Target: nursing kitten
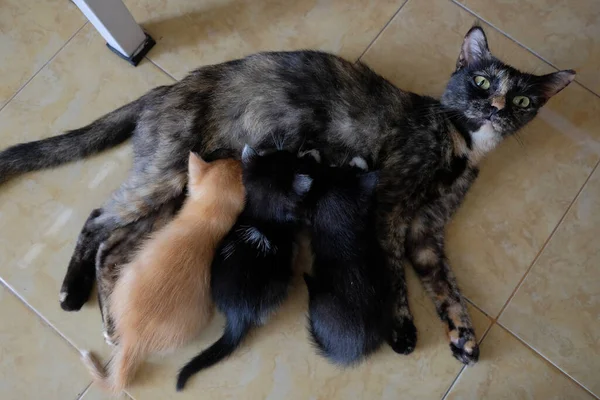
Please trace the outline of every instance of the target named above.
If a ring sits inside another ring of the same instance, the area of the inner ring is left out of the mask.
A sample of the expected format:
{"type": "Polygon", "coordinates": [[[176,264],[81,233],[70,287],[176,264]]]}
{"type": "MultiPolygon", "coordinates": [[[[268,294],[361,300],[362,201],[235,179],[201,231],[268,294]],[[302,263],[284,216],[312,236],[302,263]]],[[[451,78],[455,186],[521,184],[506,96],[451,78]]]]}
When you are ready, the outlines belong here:
{"type": "Polygon", "coordinates": [[[115,345],[117,341],[114,330],[114,320],[109,309],[109,299],[123,270],[135,257],[137,250],[141,248],[144,242],[150,238],[152,234],[171,222],[181,207],[185,199],[185,194],[171,201],[166,203],[154,212],[133,224],[113,231],[108,239],[100,244],[96,257],[96,269],[98,301],[101,313],[103,325],[103,335],[108,345],[115,345]]]}
{"type": "Polygon", "coordinates": [[[378,172],[365,172],[366,162],[357,156],[348,166],[338,168],[321,166],[317,168],[311,190],[305,201],[306,212],[310,224],[311,244],[314,260],[311,274],[304,274],[309,293],[309,330],[314,343],[320,353],[334,363],[345,366],[357,363],[374,351],[383,343],[386,332],[385,319],[390,315],[386,307],[389,289],[385,260],[376,236],[374,205],[374,193],[378,179],[378,172]]]}
{"type": "Polygon", "coordinates": [[[280,151],[260,156],[247,145],[242,154],[244,183],[246,187],[246,206],[234,227],[224,240],[214,259],[211,278],[212,297],[219,310],[225,314],[226,322],[223,335],[212,345],[187,363],[179,372],[176,389],[181,391],[189,378],[200,370],[210,367],[233,353],[253,326],[263,325],[286,297],[293,274],[292,268],[294,241],[298,226],[299,204],[310,188],[312,181],[310,177],[301,173],[301,162],[294,153],[280,151]]]}
{"type": "Polygon", "coordinates": [[[210,266],[219,243],[232,227],[243,208],[245,196],[240,162],[229,159],[207,163],[191,152],[189,158],[189,172],[188,197],[182,208],[173,221],[157,232],[146,242],[130,264],[123,267],[123,271],[109,299],[109,310],[114,320],[118,343],[107,375],[101,364],[87,351],[81,355],[97,383],[115,393],[121,392],[133,377],[138,366],[148,354],[177,348],[195,337],[210,321],[213,311],[213,305],[210,294],[210,266]]]}

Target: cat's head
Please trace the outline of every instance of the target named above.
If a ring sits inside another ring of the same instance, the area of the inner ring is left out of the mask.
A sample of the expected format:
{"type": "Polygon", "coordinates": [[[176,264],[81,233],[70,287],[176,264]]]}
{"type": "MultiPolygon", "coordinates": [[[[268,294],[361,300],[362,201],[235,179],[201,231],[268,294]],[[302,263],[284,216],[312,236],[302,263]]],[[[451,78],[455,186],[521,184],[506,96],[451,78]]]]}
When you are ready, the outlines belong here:
{"type": "Polygon", "coordinates": [[[222,203],[226,201],[241,212],[244,204],[245,193],[244,186],[242,182],[242,168],[239,161],[232,159],[221,159],[209,163],[204,160],[197,154],[190,152],[188,163],[188,196],[192,202],[195,200],[204,202],[210,199],[218,199],[222,203]]]}
{"type": "Polygon", "coordinates": [[[253,217],[267,221],[282,223],[295,222],[299,216],[299,205],[310,189],[312,184],[312,178],[303,172],[303,166],[296,154],[286,151],[277,151],[260,154],[246,144],[242,152],[243,178],[246,189],[246,208],[253,217]]]}
{"type": "Polygon", "coordinates": [[[475,25],[465,36],[454,72],[442,97],[442,104],[464,120],[471,131],[477,130],[485,124],[489,124],[497,135],[504,137],[514,133],[534,118],[538,111],[549,99],[567,86],[575,78],[575,71],[566,70],[540,76],[522,72],[505,64],[492,55],[488,47],[486,35],[481,27],[475,25]]]}
{"type": "Polygon", "coordinates": [[[322,223],[331,225],[340,224],[345,225],[368,215],[371,208],[371,203],[379,178],[379,171],[368,171],[367,163],[362,157],[354,157],[347,165],[335,166],[328,166],[326,161],[313,168],[314,181],[313,186],[305,202],[307,217],[311,223],[322,223]]]}

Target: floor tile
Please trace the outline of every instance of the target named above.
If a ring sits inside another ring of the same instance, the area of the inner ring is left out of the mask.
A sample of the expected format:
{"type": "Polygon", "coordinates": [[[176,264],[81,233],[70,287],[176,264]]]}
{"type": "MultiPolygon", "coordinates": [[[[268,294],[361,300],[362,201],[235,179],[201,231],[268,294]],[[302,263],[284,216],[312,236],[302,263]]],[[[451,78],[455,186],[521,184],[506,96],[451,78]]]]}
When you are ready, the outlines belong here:
{"type": "Polygon", "coordinates": [[[575,400],[594,399],[591,395],[506,331],[495,324],[488,335],[484,338],[481,348],[482,356],[478,365],[465,369],[445,399],[449,400],[494,399],[521,400],[528,399],[533,400],[542,399],[546,400],[571,399],[575,400]]]}
{"type": "Polygon", "coordinates": [[[575,69],[578,74],[576,80],[600,95],[600,2],[593,0],[541,0],[531,1],[505,0],[493,3],[485,0],[458,0],[467,7],[518,41],[561,69],[575,69]]]}
{"type": "Polygon", "coordinates": [[[596,395],[600,397],[600,382],[597,375],[600,370],[600,289],[600,248],[598,240],[600,232],[600,170],[597,169],[572,208],[501,317],[500,322],[575,379],[580,382],[596,395]]]}
{"type": "MultiPolygon", "coordinates": [[[[230,358],[194,377],[183,392],[176,395],[178,399],[197,399],[200,394],[203,399],[359,399],[395,399],[399,398],[424,399],[441,398],[461,369],[461,365],[451,356],[442,323],[438,319],[432,303],[425,295],[412,271],[409,276],[411,302],[419,331],[419,343],[411,356],[398,356],[386,345],[376,354],[358,367],[344,370],[332,366],[316,354],[309,342],[306,329],[307,294],[302,279],[298,275],[291,296],[266,326],[256,330],[230,358]]],[[[219,315],[196,342],[173,354],[162,357],[151,357],[142,367],[138,378],[128,392],[136,399],[165,399],[175,395],[174,389],[176,372],[186,361],[220,337],[223,320],[219,315]]],[[[491,320],[472,307],[471,312],[478,335],[483,335],[491,320]]],[[[306,268],[308,256],[304,255],[302,268],[306,268]]]]}
{"type": "Polygon", "coordinates": [[[108,393],[104,391],[94,384],[92,384],[88,389],[82,396],[80,400],[132,400],[125,392],[117,396],[108,393]]]}
{"type": "MultiPolygon", "coordinates": [[[[59,289],[78,234],[90,211],[108,198],[109,193],[124,180],[131,163],[129,146],[122,146],[106,154],[50,171],[29,174],[0,186],[0,276],[76,345],[88,348],[104,347],[101,334],[100,319],[96,306],[93,301],[79,313],[66,313],[60,309],[58,299],[59,289]]],[[[64,129],[77,128],[135,98],[153,87],[173,81],[148,61],[134,69],[108,52],[101,37],[90,26],[86,26],[47,67],[42,70],[0,113],[0,149],[12,144],[58,134],[64,129]]]]}
{"type": "MultiPolygon", "coordinates": [[[[600,99],[577,85],[571,85],[548,103],[537,118],[520,133],[525,145],[521,146],[514,138],[507,140],[483,162],[480,176],[448,229],[448,252],[460,285],[468,297],[490,315],[497,315],[585,181],[600,156],[600,99]]],[[[422,93],[441,95],[446,81],[453,70],[463,37],[474,21],[474,17],[455,4],[444,0],[426,0],[407,3],[366,54],[363,61],[402,88],[422,93]]],[[[551,68],[489,26],[484,25],[492,52],[519,68],[540,73],[552,72],[551,68]]]]}
{"type": "Polygon", "coordinates": [[[0,109],[6,101],[42,67],[86,21],[75,5],[68,1],[62,0],[2,0],[0,16],[0,53],[4,56],[0,57],[0,74],[2,81],[0,88],[0,109]]]}
{"type": "Polygon", "coordinates": [[[320,49],[330,51],[355,60],[368,46],[405,0],[303,0],[299,1],[267,0],[246,1],[240,0],[173,0],[166,2],[159,0],[125,0],[126,4],[136,19],[157,41],[156,47],[150,52],[149,57],[168,72],[179,79],[186,75],[189,71],[203,65],[216,63],[241,57],[259,51],[275,50],[320,49]]]}
{"type": "Polygon", "coordinates": [[[89,377],[79,361],[79,353],[4,286],[0,283],[0,318],[2,322],[0,326],[0,391],[3,399],[76,399],[89,381],[89,377]]]}

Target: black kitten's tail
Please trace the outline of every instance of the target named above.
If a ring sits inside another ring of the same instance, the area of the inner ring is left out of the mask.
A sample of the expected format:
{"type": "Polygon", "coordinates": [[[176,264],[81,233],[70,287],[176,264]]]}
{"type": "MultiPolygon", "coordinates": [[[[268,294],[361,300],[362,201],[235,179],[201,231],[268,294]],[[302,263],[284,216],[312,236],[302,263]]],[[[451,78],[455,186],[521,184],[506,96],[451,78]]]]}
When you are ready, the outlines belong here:
{"type": "Polygon", "coordinates": [[[147,102],[158,95],[163,88],[157,88],[138,99],[101,117],[85,127],[69,131],[64,134],[36,141],[14,145],[0,152],[0,183],[23,173],[53,167],[84,158],[117,145],[129,138],[135,128],[138,117],[147,102]]]}
{"type": "Polygon", "coordinates": [[[178,375],[176,387],[177,391],[181,391],[190,377],[196,373],[217,363],[232,354],[250,330],[251,324],[246,321],[241,321],[236,324],[228,320],[225,329],[223,336],[207,349],[190,360],[180,371],[178,375]]]}

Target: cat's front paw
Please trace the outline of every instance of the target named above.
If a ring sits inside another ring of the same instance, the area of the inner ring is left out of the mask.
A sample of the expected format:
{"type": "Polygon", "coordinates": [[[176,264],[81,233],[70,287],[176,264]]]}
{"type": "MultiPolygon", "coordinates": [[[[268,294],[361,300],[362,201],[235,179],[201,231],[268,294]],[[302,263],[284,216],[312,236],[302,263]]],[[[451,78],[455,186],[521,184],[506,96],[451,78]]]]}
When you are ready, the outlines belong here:
{"type": "Polygon", "coordinates": [[[403,318],[395,319],[393,322],[388,340],[389,344],[396,353],[407,355],[413,352],[416,346],[417,340],[417,330],[411,318],[403,318]]]}
{"type": "Polygon", "coordinates": [[[469,328],[459,328],[449,332],[450,346],[453,356],[462,363],[466,365],[473,365],[479,360],[479,347],[473,330],[469,328]]]}

